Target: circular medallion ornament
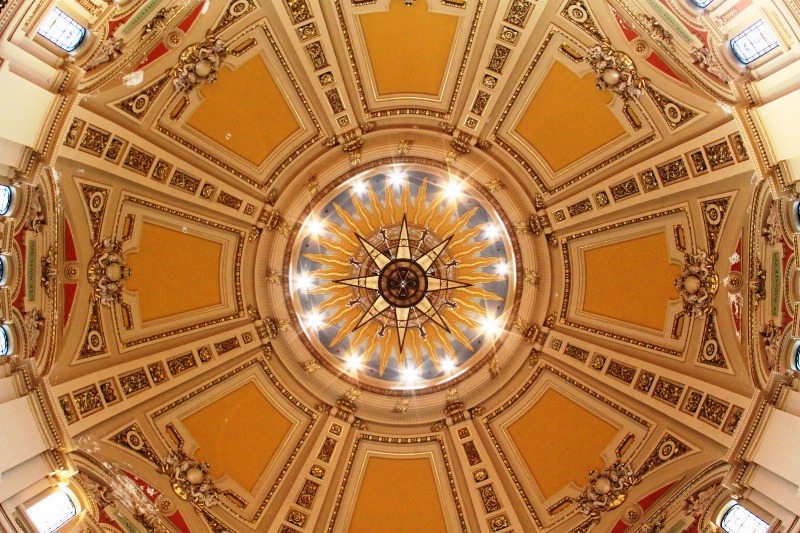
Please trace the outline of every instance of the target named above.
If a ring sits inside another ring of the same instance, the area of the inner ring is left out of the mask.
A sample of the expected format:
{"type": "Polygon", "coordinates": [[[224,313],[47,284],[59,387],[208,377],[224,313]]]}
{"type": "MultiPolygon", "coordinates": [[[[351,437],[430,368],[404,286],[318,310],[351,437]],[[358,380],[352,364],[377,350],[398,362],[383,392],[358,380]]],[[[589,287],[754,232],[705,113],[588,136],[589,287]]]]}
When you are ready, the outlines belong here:
{"type": "Polygon", "coordinates": [[[333,189],[310,210],[294,243],[289,283],[294,311],[306,337],[307,345],[321,363],[348,381],[380,389],[419,390],[459,378],[490,356],[510,313],[515,274],[513,249],[501,217],[488,198],[461,179],[414,170],[383,169],[360,175],[333,189]]]}

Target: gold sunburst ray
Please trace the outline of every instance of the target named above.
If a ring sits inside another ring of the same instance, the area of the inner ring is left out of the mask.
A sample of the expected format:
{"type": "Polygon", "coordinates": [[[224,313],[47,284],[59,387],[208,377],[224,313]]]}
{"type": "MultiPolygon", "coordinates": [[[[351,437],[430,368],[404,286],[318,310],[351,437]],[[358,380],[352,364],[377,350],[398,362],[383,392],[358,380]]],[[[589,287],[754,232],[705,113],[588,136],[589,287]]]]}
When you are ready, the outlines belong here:
{"type": "Polygon", "coordinates": [[[355,356],[364,364],[377,357],[380,377],[393,357],[400,370],[411,360],[418,367],[423,365],[426,357],[438,372],[444,357],[454,361],[458,358],[457,345],[474,353],[472,333],[481,328],[476,317],[487,313],[484,302],[504,299],[500,295],[476,286],[506,279],[484,270],[504,258],[482,254],[499,239],[493,238],[478,239],[491,222],[483,222],[469,226],[480,207],[473,207],[459,214],[459,201],[441,188],[430,192],[428,175],[419,179],[415,195],[407,178],[400,184],[388,178],[381,196],[368,178],[358,193],[352,188],[348,194],[352,208],[330,202],[342,223],[328,223],[322,236],[310,236],[325,252],[300,254],[317,265],[313,274],[320,283],[307,289],[308,294],[326,296],[323,301],[313,305],[313,311],[327,316],[320,329],[335,325],[338,331],[326,344],[330,349],[348,339],[348,357],[355,356]],[[395,298],[409,298],[413,292],[414,297],[406,303],[393,303],[395,298]],[[399,269],[400,274],[387,274],[389,268],[399,269]],[[382,278],[387,285],[379,287],[382,278]],[[398,294],[384,292],[390,289],[398,294]]]}

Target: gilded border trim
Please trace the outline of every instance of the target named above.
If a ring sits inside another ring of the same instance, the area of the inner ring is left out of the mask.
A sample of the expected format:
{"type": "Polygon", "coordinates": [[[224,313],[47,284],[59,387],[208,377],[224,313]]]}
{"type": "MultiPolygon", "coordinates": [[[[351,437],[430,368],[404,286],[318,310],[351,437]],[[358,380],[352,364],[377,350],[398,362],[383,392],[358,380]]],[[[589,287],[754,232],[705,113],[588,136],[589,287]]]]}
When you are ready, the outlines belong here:
{"type": "Polygon", "coordinates": [[[447,111],[443,112],[422,108],[394,108],[371,111],[367,102],[362,81],[362,76],[357,63],[344,12],[340,0],[334,0],[338,21],[345,43],[347,54],[354,77],[361,105],[366,118],[379,118],[397,115],[416,115],[429,116],[447,121],[452,115],[464,76],[473,45],[481,12],[483,8],[484,0],[477,0],[477,4],[457,76],[447,111]]]}
{"type": "Polygon", "coordinates": [[[688,216],[687,207],[678,207],[623,221],[605,226],[584,231],[566,236],[561,238],[561,243],[564,266],[564,292],[560,314],[560,322],[564,325],[603,336],[676,357],[681,357],[681,352],[679,351],[621,335],[604,331],[568,320],[569,302],[571,294],[572,285],[570,260],[569,241],[610,230],[682,212],[688,216]]]}
{"type": "Polygon", "coordinates": [[[262,356],[257,356],[207,383],[193,390],[184,396],[157,410],[150,415],[153,425],[164,443],[170,440],[162,433],[155,421],[166,413],[237,374],[256,364],[258,364],[272,383],[288,401],[294,405],[309,417],[310,421],[291,454],[252,519],[248,520],[231,507],[224,505],[227,510],[246,523],[255,524],[276,492],[278,487],[296,458],[319,417],[317,413],[306,406],[282,384],[272,371],[262,356]]]}
{"type": "MultiPolygon", "coordinates": [[[[545,527],[521,483],[518,476],[513,469],[507,457],[490,426],[491,421],[499,416],[511,407],[525,395],[538,380],[544,371],[548,371],[596,399],[602,402],[643,426],[649,431],[653,426],[646,420],[588,387],[566,373],[545,363],[535,369],[533,373],[523,385],[522,388],[496,409],[483,417],[482,422],[491,440],[521,497],[536,524],[540,529],[545,527]]],[[[547,527],[554,525],[566,519],[570,514],[563,517],[547,527]]]]}
{"type": "Polygon", "coordinates": [[[559,184],[551,189],[546,184],[529,162],[499,135],[499,131],[507,118],[516,101],[554,36],[558,34],[566,39],[576,42],[571,36],[560,29],[554,27],[551,28],[511,96],[493,129],[491,135],[496,144],[510,154],[525,170],[545,195],[551,195],[559,192],[573,185],[584,178],[598,171],[650,143],[658,140],[659,136],[656,132],[632,144],[598,164],[559,184]]]}
{"type": "Polygon", "coordinates": [[[161,339],[175,335],[234,320],[244,317],[244,305],[242,291],[241,277],[243,250],[246,239],[246,233],[235,228],[193,215],[133,196],[123,194],[121,204],[127,201],[152,209],[156,210],[229,232],[233,233],[238,235],[234,263],[234,288],[237,313],[194,324],[171,331],[163,332],[143,338],[133,340],[129,342],[123,342],[119,338],[125,348],[134,347],[152,341],[161,339]]]}
{"type": "Polygon", "coordinates": [[[355,458],[360,444],[363,440],[380,443],[406,445],[411,444],[421,444],[434,442],[438,443],[446,470],[451,491],[457,511],[462,533],[468,533],[468,529],[458,493],[456,483],[448,457],[443,435],[439,434],[417,437],[410,437],[406,438],[381,436],[363,433],[358,433],[356,437],[343,474],[341,485],[337,494],[329,524],[326,530],[327,533],[333,533],[335,524],[338,517],[346,486],[349,480],[355,458]]]}

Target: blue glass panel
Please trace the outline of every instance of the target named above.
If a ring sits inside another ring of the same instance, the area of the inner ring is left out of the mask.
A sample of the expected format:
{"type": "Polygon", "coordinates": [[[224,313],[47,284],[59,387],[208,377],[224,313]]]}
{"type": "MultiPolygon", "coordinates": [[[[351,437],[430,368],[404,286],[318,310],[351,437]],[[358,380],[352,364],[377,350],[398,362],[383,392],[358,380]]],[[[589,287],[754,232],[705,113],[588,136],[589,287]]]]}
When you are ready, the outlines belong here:
{"type": "Polygon", "coordinates": [[[779,43],[768,27],[764,20],[760,20],[733,38],[730,43],[732,49],[737,58],[745,64],[749,64],[770,51],[778,47],[779,43]]]}
{"type": "Polygon", "coordinates": [[[63,491],[58,491],[48,496],[25,511],[40,533],[51,533],[67,522],[78,513],[71,498],[63,491]]]}
{"type": "Polygon", "coordinates": [[[8,355],[9,349],[8,334],[4,327],[0,327],[0,356],[8,355]]]}
{"type": "Polygon", "coordinates": [[[705,8],[713,2],[713,0],[692,0],[694,4],[701,8],[705,8]]]}
{"type": "Polygon", "coordinates": [[[799,345],[796,351],[794,364],[795,370],[800,370],[800,345],[799,345]]]}
{"type": "Polygon", "coordinates": [[[0,215],[5,215],[9,212],[11,201],[11,187],[4,185],[0,185],[0,215]]]}
{"type": "Polygon", "coordinates": [[[48,15],[38,30],[39,34],[64,50],[68,52],[75,50],[84,38],[86,31],[81,25],[58,8],[54,8],[48,15]]]}
{"type": "Polygon", "coordinates": [[[744,507],[738,503],[735,504],[726,512],[721,521],[721,527],[728,533],[766,533],[769,526],[768,523],[761,519],[744,507]]]}

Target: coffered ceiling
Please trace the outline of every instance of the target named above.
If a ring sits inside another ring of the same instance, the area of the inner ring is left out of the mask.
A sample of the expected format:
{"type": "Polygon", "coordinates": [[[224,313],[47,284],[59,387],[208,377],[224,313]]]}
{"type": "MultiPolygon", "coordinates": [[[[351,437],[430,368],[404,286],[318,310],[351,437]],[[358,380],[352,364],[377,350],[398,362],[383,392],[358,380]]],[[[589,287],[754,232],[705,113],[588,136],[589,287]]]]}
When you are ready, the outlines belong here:
{"type": "Polygon", "coordinates": [[[80,275],[65,282],[57,355],[48,375],[88,469],[95,459],[115,464],[165,501],[165,526],[172,531],[561,531],[634,531],[668,495],[723,458],[753,391],[737,287],[724,281],[742,274],[741,256],[751,240],[752,162],[728,107],[736,98],[726,83],[694,64],[690,50],[708,39],[695,15],[676,1],[414,0],[247,0],[162,3],[123,2],[97,34],[124,39],[121,55],[89,69],[77,88],[85,93],[56,163],[64,226],[58,242],[65,266],[106,265],[112,253],[130,270],[112,302],[99,299],[98,279],[80,275]],[[618,74],[633,73],[638,96],[599,88],[592,57],[608,53],[621,61],[618,74]],[[202,498],[170,467],[175,460],[208,462],[202,498]],[[585,500],[600,471],[611,468],[623,481],[594,509],[585,500]],[[213,76],[195,76],[211,57],[213,76]],[[656,20],[656,4],[673,15],[656,20]]]}

